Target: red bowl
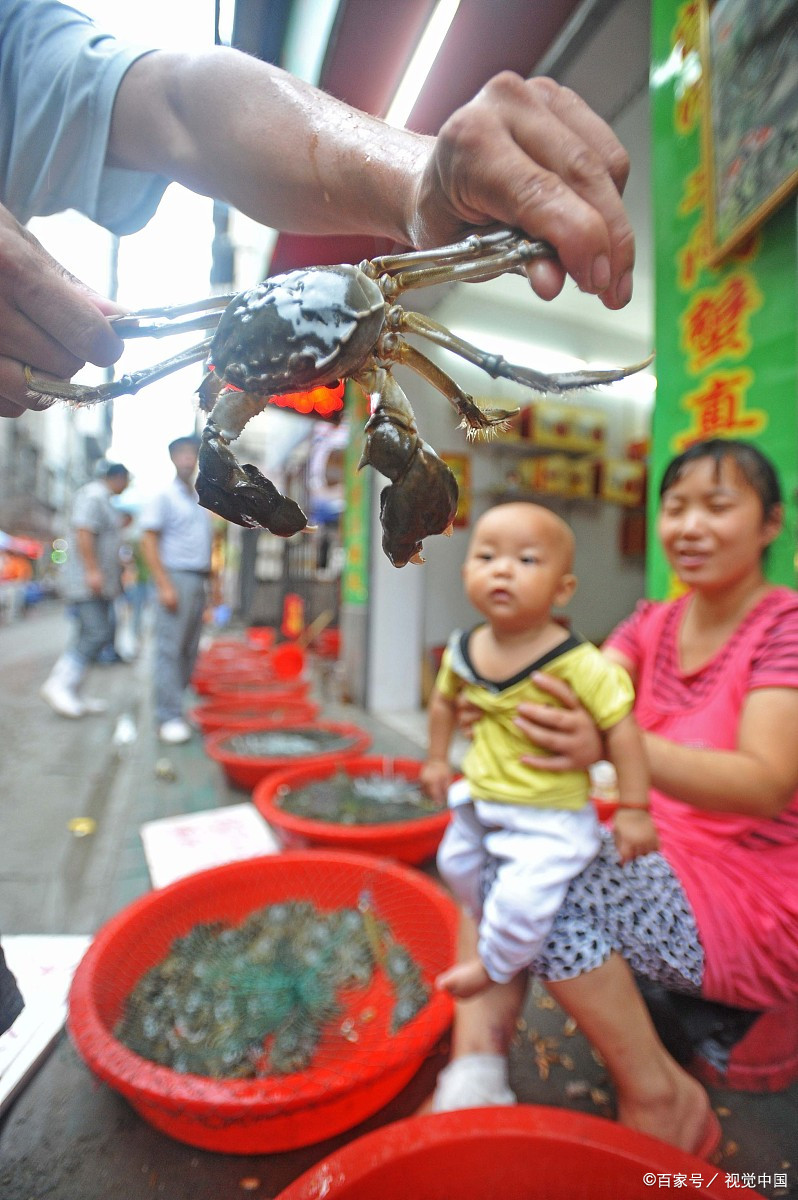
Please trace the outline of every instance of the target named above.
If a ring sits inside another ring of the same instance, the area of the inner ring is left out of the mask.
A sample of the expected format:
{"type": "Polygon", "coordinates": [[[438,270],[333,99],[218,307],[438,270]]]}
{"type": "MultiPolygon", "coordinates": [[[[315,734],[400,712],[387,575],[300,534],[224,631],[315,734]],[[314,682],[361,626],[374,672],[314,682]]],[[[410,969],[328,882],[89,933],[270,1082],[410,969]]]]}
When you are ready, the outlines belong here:
{"type": "MultiPolygon", "coordinates": [[[[658,1192],[659,1175],[671,1182],[677,1173],[685,1178],[680,1194],[699,1195],[714,1200],[729,1200],[724,1173],[696,1157],[603,1118],[544,1106],[520,1105],[516,1107],[480,1108],[418,1116],[386,1125],[347,1144],[291,1183],[276,1200],[405,1200],[422,1197],[427,1200],[480,1200],[497,1195],[505,1200],[648,1200],[658,1192]]],[[[735,1196],[758,1197],[758,1192],[735,1188],[735,1196]]]]}
{"type": "Polygon", "coordinates": [[[423,763],[417,760],[368,756],[349,759],[344,763],[325,762],[311,765],[304,763],[265,776],[256,786],[252,798],[254,804],[274,830],[283,845],[293,849],[311,846],[358,850],[366,853],[381,854],[409,863],[423,862],[434,854],[448,822],[448,809],[427,816],[396,822],[373,824],[347,825],[300,816],[285,810],[280,803],[281,794],[330,777],[341,769],[351,776],[392,773],[410,780],[417,780],[423,763]]]}
{"type": "Polygon", "coordinates": [[[320,710],[319,705],[303,697],[288,693],[282,694],[276,691],[267,703],[254,703],[247,699],[222,703],[208,702],[191,709],[188,717],[204,736],[220,730],[243,731],[258,727],[265,720],[290,721],[297,724],[313,723],[320,710]]]}
{"type": "Polygon", "coordinates": [[[306,698],[311,684],[306,680],[274,681],[270,684],[243,682],[239,680],[237,685],[229,685],[227,690],[220,690],[216,692],[207,692],[204,696],[204,703],[216,706],[237,707],[244,705],[263,705],[265,709],[275,702],[279,703],[286,699],[298,700],[306,698]]]}
{"type": "MultiPolygon", "coordinates": [[[[221,730],[208,736],[205,742],[205,749],[213,760],[220,763],[231,783],[251,791],[259,781],[271,772],[297,765],[299,760],[296,756],[250,756],[237,754],[229,748],[230,740],[243,734],[221,730]]],[[[359,756],[371,746],[371,737],[366,731],[352,724],[323,721],[314,721],[307,729],[338,734],[343,743],[335,748],[307,755],[301,760],[303,764],[331,763],[339,765],[351,758],[359,756]]],[[[296,731],[301,728],[290,721],[263,721],[245,732],[252,733],[286,730],[296,731]]]]}
{"type": "Polygon", "coordinates": [[[273,672],[264,670],[259,672],[250,671],[217,673],[213,676],[202,677],[199,681],[199,686],[192,678],[192,686],[201,694],[215,701],[233,699],[250,699],[256,694],[278,691],[285,693],[289,689],[294,690],[296,694],[305,694],[309,689],[309,681],[300,678],[280,679],[273,672]]]}
{"type": "Polygon", "coordinates": [[[378,918],[387,922],[394,936],[415,957],[427,986],[454,959],[458,910],[445,892],[420,872],[365,855],[307,851],[247,860],[200,872],[138,899],[100,929],[76,971],[70,993],[68,1028],[78,1051],[95,1074],[123,1095],[148,1122],[175,1139],[210,1150],[242,1154],[269,1153],[312,1144],[354,1126],[394,1098],[424,1062],[450,1024],[453,1005],[444,993],[433,991],[426,1006],[396,1034],[389,1033],[388,983],[379,971],[369,987],[345,994],[341,1019],[353,1019],[360,1033],[356,1043],[340,1035],[339,1020],[322,1036],[314,1063],[305,1072],[257,1079],[222,1080],[180,1073],[142,1058],[113,1036],[126,1000],[143,974],[166,957],[174,940],[204,921],[239,922],[260,907],[286,900],[308,900],[325,910],[357,906],[366,892],[378,918]],[[367,1010],[375,1015],[365,1022],[362,1014],[367,1010]]]}

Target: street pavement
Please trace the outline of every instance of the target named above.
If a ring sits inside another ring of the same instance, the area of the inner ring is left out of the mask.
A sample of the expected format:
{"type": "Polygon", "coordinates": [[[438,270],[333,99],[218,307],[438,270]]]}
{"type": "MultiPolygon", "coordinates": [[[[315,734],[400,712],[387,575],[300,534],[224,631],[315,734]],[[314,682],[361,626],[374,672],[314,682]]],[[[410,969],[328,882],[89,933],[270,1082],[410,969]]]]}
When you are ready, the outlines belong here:
{"type": "MultiPolygon", "coordinates": [[[[109,713],[72,722],[55,716],[39,699],[39,689],[68,635],[68,622],[59,604],[47,601],[13,624],[0,625],[0,703],[3,815],[0,855],[0,928],[4,934],[90,934],[151,886],[138,829],[146,820],[243,802],[245,794],[228,786],[219,768],[205,755],[199,738],[184,746],[163,748],[154,737],[148,653],[132,664],[97,667],[91,672],[90,692],[109,700],[109,713]],[[113,740],[121,716],[136,728],[134,741],[113,740]]],[[[306,1169],[360,1133],[414,1113],[431,1090],[447,1051],[443,1044],[393,1102],[357,1128],[323,1143],[282,1154],[241,1156],[205,1152],[172,1140],[147,1124],[113,1090],[93,1079],[65,1033],[0,1121],[0,1200],[229,1200],[246,1195],[270,1199],[306,1169]]],[[[612,1116],[612,1093],[601,1064],[537,984],[532,988],[512,1058],[512,1081],[522,1101],[612,1116]]],[[[704,1183],[717,1171],[747,1177],[764,1196],[798,1196],[798,1084],[781,1093],[753,1095],[713,1087],[711,1096],[723,1128],[723,1152],[704,1183]]],[[[332,697],[322,676],[315,676],[324,719],[353,721],[372,733],[374,752],[419,758],[421,745],[371,716],[332,697]]]]}

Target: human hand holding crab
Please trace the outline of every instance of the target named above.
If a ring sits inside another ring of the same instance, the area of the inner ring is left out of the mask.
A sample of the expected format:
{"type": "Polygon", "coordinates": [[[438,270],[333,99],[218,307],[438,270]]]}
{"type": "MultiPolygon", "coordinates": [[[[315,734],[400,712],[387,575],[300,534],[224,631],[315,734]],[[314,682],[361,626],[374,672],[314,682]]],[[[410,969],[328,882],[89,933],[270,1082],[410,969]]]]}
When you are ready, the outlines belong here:
{"type": "MultiPolygon", "coordinates": [[[[132,63],[116,93],[106,155],[106,166],[154,173],[229,202],[254,219],[282,229],[318,233],[362,233],[390,236],[400,243],[427,248],[456,240],[476,227],[505,224],[552,244],[559,258],[532,260],[525,268],[537,293],[548,300],[558,293],[567,273],[610,308],[622,307],[630,297],[635,244],[621,198],[628,171],[627,155],[609,127],[570,91],[547,79],[525,80],[507,71],[497,76],[445,123],[436,139],[397,129],[351,108],[274,67],[222,46],[198,55],[154,51],[132,63]]],[[[42,396],[27,389],[22,367],[63,379],[88,362],[105,367],[120,356],[123,347],[107,318],[118,306],[96,295],[60,267],[4,208],[0,210],[0,416],[12,417],[42,405],[42,396]]],[[[23,220],[42,211],[22,195],[15,215],[23,220]]],[[[51,178],[48,205],[61,181],[51,178]]]]}
{"type": "Polygon", "coordinates": [[[344,378],[356,380],[373,399],[361,464],[373,466],[391,481],[380,497],[383,551],[396,567],[420,561],[423,537],[449,531],[457,509],[458,489],[451,471],[419,434],[412,407],[390,371],[399,362],[423,377],[452,403],[469,437],[491,431],[517,411],[481,407],[446,373],[406,339],[411,333],[477,365],[492,377],[508,379],[542,393],[559,393],[616,381],[645,366],[547,375],[482,351],[427,316],[404,308],[396,300],[405,290],[434,284],[492,279],[506,272],[522,272],[530,261],[553,254],[549,245],[500,229],[434,250],[384,256],[359,263],[295,270],[268,279],[246,292],[166,309],[145,310],[113,322],[123,336],[156,335],[216,326],[216,332],[188,350],[110,383],[93,387],[52,382],[26,371],[29,390],[85,404],[129,394],[195,361],[205,360],[208,371],[199,389],[202,406],[210,411],[200,447],[197,491],[201,504],[232,522],[289,536],[307,527],[307,516],[252,464],[239,464],[229,448],[250,419],[265,408],[269,398],[297,390],[332,385],[344,378]]]}

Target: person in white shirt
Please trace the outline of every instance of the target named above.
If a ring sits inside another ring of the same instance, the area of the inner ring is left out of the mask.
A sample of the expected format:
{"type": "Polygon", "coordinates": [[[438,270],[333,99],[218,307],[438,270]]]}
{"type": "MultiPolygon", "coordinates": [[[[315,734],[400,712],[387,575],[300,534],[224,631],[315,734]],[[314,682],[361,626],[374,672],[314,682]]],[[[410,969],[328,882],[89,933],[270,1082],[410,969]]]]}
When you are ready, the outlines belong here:
{"type": "Polygon", "coordinates": [[[160,739],[167,744],[178,744],[190,740],[191,730],[183,715],[183,700],[195,663],[202,627],[211,570],[212,529],[210,514],[200,506],[193,481],[196,475],[200,438],[190,435],[173,440],[168,448],[176,473],[171,486],[151,501],[141,516],[141,550],[152,576],[157,595],[154,631],[154,674],[156,717],[160,739]]]}

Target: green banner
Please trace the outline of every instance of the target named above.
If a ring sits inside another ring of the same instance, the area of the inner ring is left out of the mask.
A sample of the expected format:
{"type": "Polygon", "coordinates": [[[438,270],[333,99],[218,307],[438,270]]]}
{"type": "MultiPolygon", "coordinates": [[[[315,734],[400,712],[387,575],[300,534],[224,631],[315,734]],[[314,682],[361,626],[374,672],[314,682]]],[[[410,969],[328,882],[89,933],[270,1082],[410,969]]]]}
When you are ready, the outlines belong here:
{"type": "Polygon", "coordinates": [[[369,416],[368,398],[358,385],[349,380],[345,393],[345,408],[350,434],[345,457],[345,506],[342,528],[342,537],[345,556],[341,592],[342,603],[347,606],[362,607],[367,605],[369,597],[369,551],[370,501],[369,472],[357,470],[363,446],[362,430],[369,416]]]}
{"type": "Polygon", "coordinates": [[[703,0],[653,0],[651,91],[653,142],[653,197],[655,240],[657,385],[650,479],[647,591],[655,599],[674,594],[677,587],[655,537],[657,492],[664,467],[672,457],[696,441],[711,437],[733,437],[755,442],[778,468],[786,502],[785,529],[769,554],[768,573],[773,581],[795,586],[796,486],[798,471],[798,417],[796,403],[796,276],[797,250],[795,202],[791,199],[734,251],[718,263],[710,229],[711,175],[706,151],[712,139],[705,92],[709,76],[704,64],[707,28],[701,29],[703,0]]]}

